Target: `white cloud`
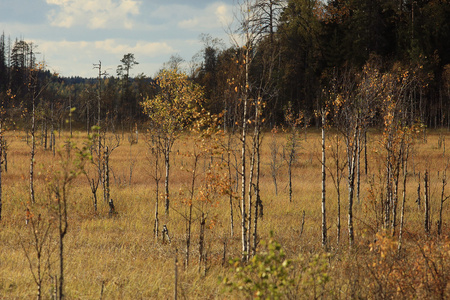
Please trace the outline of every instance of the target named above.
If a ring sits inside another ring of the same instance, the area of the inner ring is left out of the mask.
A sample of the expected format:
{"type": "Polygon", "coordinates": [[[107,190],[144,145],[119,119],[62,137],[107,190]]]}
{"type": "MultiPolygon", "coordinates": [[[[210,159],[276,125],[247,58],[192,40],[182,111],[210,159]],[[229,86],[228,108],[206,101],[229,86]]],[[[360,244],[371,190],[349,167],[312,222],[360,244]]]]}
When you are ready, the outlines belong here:
{"type": "Polygon", "coordinates": [[[95,76],[92,70],[92,64],[101,60],[110,75],[115,75],[115,69],[119,63],[124,54],[129,53],[135,54],[136,60],[141,63],[135,67],[135,74],[139,73],[152,74],[156,69],[155,65],[160,65],[159,58],[168,56],[172,53],[176,52],[171,46],[164,42],[156,42],[138,41],[128,44],[124,41],[112,39],[97,41],[69,41],[65,40],[61,41],[37,40],[39,46],[39,50],[46,59],[49,66],[56,72],[62,72],[62,76],[75,75],[89,77],[95,76]],[[151,66],[154,69],[147,69],[151,66]]]}
{"type": "MultiPolygon", "coordinates": [[[[91,65],[101,60],[110,75],[114,75],[116,67],[125,53],[134,53],[138,64],[133,71],[137,73],[153,74],[174,54],[178,54],[187,61],[204,46],[198,36],[203,33],[226,40],[227,35],[224,30],[233,18],[233,0],[96,0],[7,0],[8,9],[0,9],[0,26],[7,36],[11,35],[13,43],[15,37],[22,37],[27,41],[33,41],[37,46],[38,60],[45,59],[50,68],[60,71],[63,76],[95,76],[91,65]],[[23,22],[24,12],[30,12],[40,17],[31,22],[23,22]],[[38,1],[47,5],[37,5],[38,1]]],[[[0,8],[5,0],[0,0],[0,8]]]]}
{"type": "Polygon", "coordinates": [[[93,42],[96,49],[105,51],[109,53],[122,55],[120,54],[132,53],[138,55],[153,57],[160,55],[171,53],[175,52],[175,50],[165,42],[156,42],[138,41],[133,45],[126,44],[122,44],[118,41],[114,39],[108,39],[106,40],[93,42]]]}
{"type": "Polygon", "coordinates": [[[135,45],[126,44],[114,39],[105,39],[107,40],[95,41],[65,41],[67,40],[59,41],[38,41],[41,51],[55,53],[71,53],[78,52],[79,56],[88,55],[94,52],[99,53],[115,54],[120,55],[128,53],[133,53],[140,56],[153,57],[170,54],[176,52],[173,48],[165,42],[156,42],[138,41],[133,44],[135,45]],[[80,53],[81,50],[84,53],[80,53]]]}
{"type": "Polygon", "coordinates": [[[222,28],[228,24],[232,21],[233,15],[231,6],[219,2],[212,4],[201,10],[198,10],[192,13],[193,17],[189,19],[183,20],[177,23],[180,28],[193,30],[200,31],[222,28]]]}
{"type": "Polygon", "coordinates": [[[130,16],[139,14],[141,2],[134,0],[46,0],[47,4],[57,6],[57,8],[51,9],[47,16],[52,26],[68,28],[75,26],[86,26],[91,29],[108,28],[124,28],[129,29],[133,28],[133,22],[130,16]]]}

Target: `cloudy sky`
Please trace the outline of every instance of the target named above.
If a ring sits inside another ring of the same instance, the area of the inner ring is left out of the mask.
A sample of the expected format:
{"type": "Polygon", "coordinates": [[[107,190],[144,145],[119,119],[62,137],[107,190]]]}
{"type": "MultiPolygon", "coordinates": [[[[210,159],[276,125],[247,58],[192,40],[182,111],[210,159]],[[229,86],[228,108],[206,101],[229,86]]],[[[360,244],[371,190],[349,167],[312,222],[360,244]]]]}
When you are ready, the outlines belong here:
{"type": "Polygon", "coordinates": [[[96,77],[96,72],[93,68],[93,64],[101,60],[103,66],[110,75],[116,75],[116,68],[125,54],[132,52],[139,63],[132,71],[132,75],[143,73],[148,76],[153,76],[172,55],[178,55],[188,62],[202,49],[201,34],[208,34],[215,38],[221,38],[226,44],[230,44],[225,30],[233,18],[233,0],[66,0],[0,0],[0,30],[12,39],[21,38],[28,42],[33,41],[38,47],[38,60],[44,60],[50,69],[64,76],[96,77]]]}

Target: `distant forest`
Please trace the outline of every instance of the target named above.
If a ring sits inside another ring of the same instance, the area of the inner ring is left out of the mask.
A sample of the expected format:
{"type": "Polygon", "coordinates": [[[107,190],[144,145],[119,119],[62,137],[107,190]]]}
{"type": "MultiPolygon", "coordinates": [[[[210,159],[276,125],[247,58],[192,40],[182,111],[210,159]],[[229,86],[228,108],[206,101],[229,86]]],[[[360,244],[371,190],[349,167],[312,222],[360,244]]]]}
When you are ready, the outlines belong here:
{"type": "MultiPolygon", "coordinates": [[[[415,80],[409,87],[407,112],[409,119],[419,121],[429,127],[450,126],[450,3],[446,0],[335,0],[329,1],[299,0],[267,0],[257,2],[257,13],[240,26],[240,34],[252,33],[253,39],[248,39],[244,45],[223,46],[222,42],[208,36],[203,37],[204,46],[187,73],[190,79],[204,88],[205,100],[203,104],[205,109],[214,114],[222,114],[225,125],[233,126],[239,109],[240,94],[236,91],[245,84],[251,98],[258,99],[266,105],[263,113],[266,127],[284,123],[287,109],[302,113],[309,125],[319,125],[320,121],[315,113],[321,108],[335,86],[339,85],[339,90],[357,88],[364,68],[375,68],[382,73],[394,72],[400,69],[414,75],[415,80]],[[248,49],[250,56],[243,55],[248,49]],[[251,61],[243,62],[246,56],[251,61]]],[[[98,118],[109,121],[110,126],[132,127],[147,121],[139,102],[148,97],[152,97],[158,93],[158,88],[153,79],[142,74],[133,78],[129,77],[130,71],[139,60],[129,53],[119,62],[116,75],[104,75],[99,62],[92,62],[99,75],[89,79],[79,77],[65,78],[53,75],[47,68],[36,61],[36,45],[21,39],[12,39],[4,34],[0,38],[0,98],[3,108],[3,120],[12,126],[16,126],[26,119],[34,103],[40,119],[56,126],[63,126],[70,113],[74,125],[81,129],[97,124],[98,118]]],[[[180,61],[175,57],[165,67],[177,67],[180,61]]]]}

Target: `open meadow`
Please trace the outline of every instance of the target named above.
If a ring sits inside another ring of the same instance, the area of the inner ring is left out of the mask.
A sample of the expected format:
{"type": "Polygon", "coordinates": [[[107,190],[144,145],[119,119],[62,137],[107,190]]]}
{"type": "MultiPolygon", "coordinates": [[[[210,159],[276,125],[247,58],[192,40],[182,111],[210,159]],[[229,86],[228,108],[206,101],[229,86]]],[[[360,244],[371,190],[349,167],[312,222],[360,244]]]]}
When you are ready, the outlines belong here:
{"type": "MultiPolygon", "coordinates": [[[[40,284],[42,299],[50,299],[55,293],[60,260],[59,251],[59,217],[58,202],[66,175],[74,177],[66,181],[67,217],[67,233],[64,237],[64,290],[67,299],[167,299],[177,297],[184,299],[235,299],[279,296],[283,299],[345,299],[358,298],[381,299],[404,298],[439,299],[450,298],[450,272],[449,205],[450,187],[446,187],[450,149],[446,144],[450,139],[448,130],[430,131],[415,138],[408,160],[406,185],[403,185],[403,167],[399,173],[397,223],[389,230],[384,230],[385,156],[380,133],[371,130],[367,135],[367,149],[361,153],[359,200],[356,193],[353,213],[355,238],[354,247],[349,247],[347,224],[348,201],[347,170],[344,164],[340,187],[340,237],[338,242],[338,210],[334,156],[339,152],[341,163],[346,161],[344,141],[340,141],[340,150],[336,151],[335,131],[327,133],[327,171],[326,190],[327,250],[322,245],[321,177],[321,136],[319,130],[300,131],[298,146],[292,168],[292,202],[289,198],[289,187],[287,143],[289,132],[264,132],[261,149],[260,195],[264,211],[258,220],[257,257],[244,264],[230,259],[241,259],[240,168],[240,144],[237,136],[232,138],[230,152],[224,151],[229,136],[202,137],[185,133],[175,141],[170,158],[170,206],[168,215],[164,210],[164,161],[159,161],[159,197],[158,238],[155,237],[155,158],[145,134],[125,133],[109,134],[105,141],[121,143],[110,153],[109,167],[110,195],[114,202],[114,214],[104,200],[101,182],[96,192],[98,203],[96,212],[90,182],[97,174],[97,167],[86,157],[80,160],[75,149],[67,150],[68,132],[56,137],[57,152],[45,148],[39,137],[34,164],[35,203],[30,203],[30,149],[24,132],[6,132],[7,148],[7,169],[2,172],[2,206],[0,228],[0,299],[31,299],[36,297],[40,284]],[[399,234],[404,186],[406,190],[402,242],[399,248],[399,234]],[[189,218],[192,223],[188,265],[186,261],[186,246],[189,218]],[[429,233],[424,230],[425,201],[429,202],[429,233]],[[229,216],[233,210],[233,236],[229,216]],[[428,183],[429,189],[424,184],[425,172],[428,183]]],[[[86,133],[74,131],[71,142],[80,149],[90,143],[86,133]]]]}

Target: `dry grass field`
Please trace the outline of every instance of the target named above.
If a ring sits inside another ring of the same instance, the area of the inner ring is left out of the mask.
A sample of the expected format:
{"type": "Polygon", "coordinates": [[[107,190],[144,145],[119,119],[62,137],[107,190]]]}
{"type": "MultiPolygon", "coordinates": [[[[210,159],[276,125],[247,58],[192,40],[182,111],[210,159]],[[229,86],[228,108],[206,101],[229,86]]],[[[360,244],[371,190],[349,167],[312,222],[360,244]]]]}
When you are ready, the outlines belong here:
{"type": "MultiPolygon", "coordinates": [[[[328,254],[324,254],[321,244],[321,156],[320,133],[312,129],[302,135],[293,171],[293,201],[289,203],[287,167],[282,155],[287,134],[266,132],[263,138],[261,157],[261,197],[264,207],[264,217],[258,221],[260,240],[268,240],[272,231],[274,240],[280,244],[291,263],[286,269],[290,280],[278,285],[281,298],[299,299],[402,298],[442,299],[450,297],[450,273],[449,202],[444,202],[442,234],[437,236],[437,222],[442,190],[442,177],[448,163],[450,149],[445,149],[445,140],[450,141],[450,132],[428,132],[425,143],[423,135],[415,141],[414,150],[409,160],[404,232],[402,250],[398,251],[398,233],[384,232],[379,215],[384,175],[383,150],[379,143],[380,135],[373,131],[368,133],[368,174],[361,170],[361,198],[354,205],[355,246],[349,250],[347,232],[347,189],[345,176],[341,184],[341,242],[337,244],[336,224],[337,212],[336,191],[331,176],[327,177],[328,254]],[[417,206],[419,174],[422,182],[425,169],[430,173],[431,231],[427,236],[423,228],[423,205],[417,206]],[[275,144],[278,150],[276,175],[278,190],[276,195],[270,166],[273,161],[272,150],[275,144]]],[[[239,199],[234,200],[234,235],[230,236],[230,207],[228,197],[212,189],[206,198],[206,177],[212,167],[214,174],[223,175],[227,170],[222,163],[224,155],[217,153],[200,156],[195,185],[190,265],[184,266],[186,231],[187,199],[191,187],[194,149],[199,154],[202,147],[198,137],[186,134],[176,140],[171,158],[170,191],[170,214],[165,216],[162,198],[159,205],[160,227],[167,225],[171,239],[170,243],[154,237],[155,194],[154,159],[142,134],[136,144],[130,145],[129,134],[120,134],[121,144],[111,153],[111,193],[117,213],[110,217],[108,204],[103,201],[101,186],[97,192],[99,200],[98,211],[94,211],[92,196],[86,176],[80,175],[72,182],[68,192],[68,232],[64,240],[65,295],[69,299],[169,299],[174,297],[175,277],[175,259],[177,259],[177,296],[182,299],[241,299],[253,295],[238,290],[228,291],[221,278],[237,282],[236,268],[227,261],[241,256],[239,199]],[[199,264],[200,212],[206,213],[205,252],[206,262],[199,264]]],[[[33,278],[37,264],[34,235],[30,224],[26,225],[27,207],[35,218],[52,222],[49,238],[42,251],[43,299],[50,299],[54,292],[54,278],[58,273],[57,228],[54,215],[54,201],[50,196],[48,187],[59,170],[60,157],[38,145],[35,163],[36,183],[36,204],[29,203],[29,148],[24,132],[8,132],[8,170],[2,174],[2,219],[0,223],[0,299],[34,299],[37,293],[37,286],[33,278]],[[26,255],[30,256],[31,267],[26,255]]],[[[72,142],[81,147],[87,140],[85,132],[74,132],[72,142]]],[[[59,149],[63,149],[63,142],[69,138],[66,133],[56,141],[59,149]]],[[[96,170],[88,161],[84,167],[92,173],[96,170]]],[[[444,196],[450,195],[450,187],[446,187],[444,196]]],[[[239,162],[239,146],[234,154],[239,162]]],[[[160,192],[165,184],[161,179],[160,192]]],[[[275,277],[281,274],[271,271],[275,277]]],[[[333,159],[328,155],[330,166],[333,159]]]]}

